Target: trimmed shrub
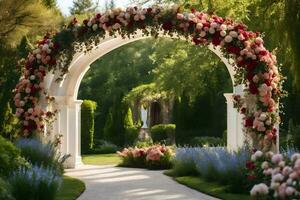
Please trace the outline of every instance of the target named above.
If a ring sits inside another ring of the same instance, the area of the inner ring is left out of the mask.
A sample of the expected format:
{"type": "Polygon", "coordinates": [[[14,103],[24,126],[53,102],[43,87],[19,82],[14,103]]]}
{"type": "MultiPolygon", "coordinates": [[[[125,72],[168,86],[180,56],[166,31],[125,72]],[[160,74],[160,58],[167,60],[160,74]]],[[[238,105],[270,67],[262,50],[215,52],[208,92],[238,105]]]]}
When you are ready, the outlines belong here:
{"type": "Polygon", "coordinates": [[[224,139],[216,137],[210,137],[206,136],[204,137],[194,137],[194,138],[190,140],[190,144],[189,144],[190,146],[199,147],[204,147],[204,146],[208,147],[225,146],[226,142],[225,143],[224,139]]]}
{"type": "Polygon", "coordinates": [[[81,106],[81,149],[82,153],[87,153],[91,150],[93,149],[94,143],[94,112],[97,107],[97,103],[93,101],[89,100],[84,100],[81,106]]]}
{"type": "Polygon", "coordinates": [[[95,140],[95,142],[94,149],[89,153],[98,154],[103,154],[116,153],[118,150],[118,146],[107,141],[103,140],[95,140]]]}
{"type": "Polygon", "coordinates": [[[36,166],[36,165],[31,168],[27,169],[28,168],[21,168],[13,173],[12,174],[9,179],[9,182],[12,187],[12,194],[16,200],[54,200],[57,193],[61,185],[62,179],[60,175],[56,173],[56,170],[49,168],[45,168],[41,166],[36,166]]]}
{"type": "Polygon", "coordinates": [[[133,145],[136,141],[137,140],[139,135],[139,131],[140,127],[139,126],[134,124],[132,117],[132,112],[130,108],[128,108],[128,109],[125,116],[124,120],[125,136],[125,145],[133,145]]]}
{"type": "Polygon", "coordinates": [[[20,150],[19,150],[9,141],[0,136],[0,176],[7,176],[13,171],[20,167],[21,165],[25,165],[27,163],[26,162],[20,155],[20,150]]]}
{"type": "Polygon", "coordinates": [[[153,142],[151,138],[149,138],[143,141],[136,141],[134,144],[135,147],[140,148],[144,148],[149,147],[153,145],[153,142]]]}
{"type": "Polygon", "coordinates": [[[126,127],[125,130],[125,144],[131,146],[129,145],[133,145],[137,140],[139,135],[139,127],[135,126],[131,126],[133,127],[126,127]]]}
{"type": "Polygon", "coordinates": [[[174,124],[159,124],[152,127],[151,128],[151,136],[153,140],[153,142],[172,143],[175,139],[175,135],[176,125],[174,124]]]}
{"type": "Polygon", "coordinates": [[[4,181],[4,180],[0,178],[0,200],[14,200],[13,196],[11,194],[11,188],[9,184],[4,181]]]}
{"type": "Polygon", "coordinates": [[[28,161],[34,165],[47,167],[55,169],[58,173],[62,174],[64,170],[63,164],[65,160],[70,156],[66,155],[62,157],[61,156],[57,151],[55,146],[53,143],[49,142],[45,144],[41,141],[38,139],[21,139],[17,141],[16,145],[21,151],[21,155],[28,161]]]}

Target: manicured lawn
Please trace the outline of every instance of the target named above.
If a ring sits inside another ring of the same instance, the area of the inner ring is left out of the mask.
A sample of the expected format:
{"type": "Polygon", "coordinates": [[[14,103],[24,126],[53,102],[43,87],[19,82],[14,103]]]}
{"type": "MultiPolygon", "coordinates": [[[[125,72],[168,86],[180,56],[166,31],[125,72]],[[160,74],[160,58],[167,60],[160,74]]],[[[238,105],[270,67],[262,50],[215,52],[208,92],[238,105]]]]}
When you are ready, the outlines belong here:
{"type": "Polygon", "coordinates": [[[95,154],[91,155],[83,155],[83,162],[84,164],[97,165],[116,165],[120,164],[121,160],[119,156],[116,154],[95,154]]]}
{"type": "MultiPolygon", "coordinates": [[[[225,200],[249,200],[252,198],[248,195],[240,194],[235,194],[226,192],[226,187],[216,183],[208,182],[203,179],[199,177],[189,176],[184,176],[182,177],[177,177],[173,178],[179,183],[182,184],[206,194],[225,200]]],[[[164,173],[167,175],[172,176],[172,170],[169,170],[164,173]]]]}
{"type": "Polygon", "coordinates": [[[85,185],[81,180],[69,177],[64,175],[63,182],[61,190],[58,193],[56,200],[74,200],[78,198],[76,197],[79,197],[85,189],[85,185]]]}

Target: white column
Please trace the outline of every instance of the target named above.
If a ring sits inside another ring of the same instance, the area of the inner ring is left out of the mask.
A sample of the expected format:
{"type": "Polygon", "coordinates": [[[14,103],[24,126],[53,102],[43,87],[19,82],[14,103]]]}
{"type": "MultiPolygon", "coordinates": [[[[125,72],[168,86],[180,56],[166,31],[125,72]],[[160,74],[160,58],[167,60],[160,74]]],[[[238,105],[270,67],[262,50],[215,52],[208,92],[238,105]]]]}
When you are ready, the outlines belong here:
{"type": "Polygon", "coordinates": [[[80,100],[70,100],[68,109],[69,109],[69,121],[68,125],[69,129],[69,136],[68,140],[69,152],[71,156],[68,161],[68,167],[72,168],[76,168],[78,166],[82,164],[81,159],[81,107],[82,101],[80,100]]]}
{"type": "Polygon", "coordinates": [[[81,106],[82,100],[76,100],[71,96],[55,96],[58,111],[57,118],[54,124],[54,134],[63,134],[62,140],[62,144],[60,148],[62,155],[70,154],[72,156],[66,160],[65,167],[68,168],[76,168],[77,166],[82,164],[81,159],[81,140],[80,142],[81,136],[81,106]]]}
{"type": "Polygon", "coordinates": [[[237,150],[238,148],[243,146],[245,138],[242,130],[243,129],[242,118],[241,114],[238,113],[236,108],[234,108],[233,101],[233,93],[225,93],[224,95],[226,99],[227,107],[227,148],[231,150],[237,150]]]}

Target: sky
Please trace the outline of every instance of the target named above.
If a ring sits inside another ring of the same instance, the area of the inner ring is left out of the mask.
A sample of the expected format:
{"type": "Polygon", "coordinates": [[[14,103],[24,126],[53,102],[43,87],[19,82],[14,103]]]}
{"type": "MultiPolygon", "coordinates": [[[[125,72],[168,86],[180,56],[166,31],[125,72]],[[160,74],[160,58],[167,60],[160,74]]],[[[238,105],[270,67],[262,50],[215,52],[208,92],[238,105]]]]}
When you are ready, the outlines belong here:
{"type": "MultiPolygon", "coordinates": [[[[69,15],[69,9],[72,5],[73,0],[57,0],[58,5],[61,10],[62,11],[64,15],[69,15]]],[[[117,6],[122,6],[124,7],[129,4],[130,1],[128,0],[115,0],[116,6],[119,7],[117,6]]],[[[106,0],[99,0],[100,4],[101,5],[99,6],[104,5],[102,6],[103,8],[106,0]]],[[[94,0],[95,2],[98,0],[94,0]]]]}

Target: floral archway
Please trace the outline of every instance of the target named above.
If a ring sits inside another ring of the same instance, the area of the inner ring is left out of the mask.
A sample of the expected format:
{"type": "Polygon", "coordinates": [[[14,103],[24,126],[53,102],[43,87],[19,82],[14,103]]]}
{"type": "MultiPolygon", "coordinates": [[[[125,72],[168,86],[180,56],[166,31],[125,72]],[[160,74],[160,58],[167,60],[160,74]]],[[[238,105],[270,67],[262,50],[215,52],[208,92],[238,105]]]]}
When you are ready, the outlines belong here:
{"type": "Polygon", "coordinates": [[[279,100],[283,94],[281,86],[282,78],[277,67],[276,57],[264,47],[264,42],[259,33],[248,31],[246,25],[216,16],[193,10],[189,13],[182,12],[179,7],[164,8],[155,6],[148,8],[129,7],[125,10],[119,9],[109,10],[103,14],[98,13],[94,17],[84,20],[81,25],[75,18],[57,34],[47,34],[37,45],[36,49],[30,52],[24,64],[23,76],[16,87],[14,100],[16,108],[16,115],[20,118],[21,132],[22,136],[29,137],[34,134],[44,132],[45,123],[55,116],[55,112],[44,110],[41,106],[41,101],[46,99],[48,103],[56,99],[47,95],[44,87],[45,76],[52,72],[60,72],[60,81],[67,74],[69,65],[75,53],[81,51],[90,51],[107,35],[120,35],[124,38],[134,36],[139,29],[147,36],[157,37],[160,33],[174,37],[183,37],[197,45],[212,45],[220,48],[225,57],[234,61],[233,66],[235,70],[235,84],[244,84],[244,96],[234,96],[235,104],[244,117],[244,132],[251,137],[256,149],[268,150],[275,146],[278,131],[276,127],[279,123],[279,100]]]}

